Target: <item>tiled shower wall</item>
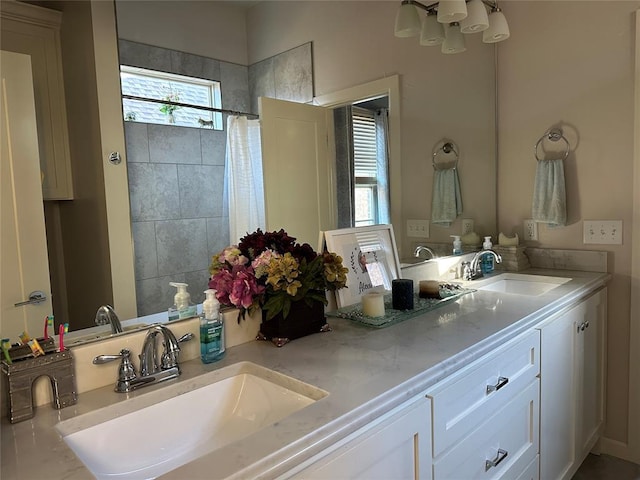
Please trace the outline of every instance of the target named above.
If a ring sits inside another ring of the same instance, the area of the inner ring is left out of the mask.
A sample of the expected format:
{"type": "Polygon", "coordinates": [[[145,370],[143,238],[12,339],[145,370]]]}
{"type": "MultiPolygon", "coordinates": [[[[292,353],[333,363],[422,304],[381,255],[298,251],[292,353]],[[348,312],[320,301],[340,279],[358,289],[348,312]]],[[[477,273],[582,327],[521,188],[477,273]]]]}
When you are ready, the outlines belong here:
{"type": "MultiPolygon", "coordinates": [[[[226,131],[125,121],[125,128],[132,226],[134,240],[137,305],[139,316],[166,310],[172,302],[175,289],[169,286],[170,281],[188,283],[193,302],[202,303],[208,281],[208,266],[212,255],[228,245],[228,215],[223,198],[226,131]]],[[[242,112],[254,112],[258,104],[249,98],[264,95],[291,101],[309,102],[313,95],[311,60],[311,45],[307,44],[261,62],[257,68],[248,67],[167,49],[119,40],[120,60],[122,64],[213,80],[221,82],[222,108],[242,112]],[[250,82],[254,93],[250,95],[250,82]]]]}
{"type": "MultiPolygon", "coordinates": [[[[134,240],[138,316],[166,310],[171,304],[176,290],[168,285],[170,281],[188,283],[193,302],[200,303],[204,298],[203,292],[207,287],[211,255],[229,244],[228,229],[228,217],[223,199],[226,132],[209,129],[129,122],[125,122],[132,228],[134,240]]],[[[120,40],[120,63],[128,65],[220,81],[223,108],[246,112],[249,108],[248,67],[176,51],[120,40]]]]}

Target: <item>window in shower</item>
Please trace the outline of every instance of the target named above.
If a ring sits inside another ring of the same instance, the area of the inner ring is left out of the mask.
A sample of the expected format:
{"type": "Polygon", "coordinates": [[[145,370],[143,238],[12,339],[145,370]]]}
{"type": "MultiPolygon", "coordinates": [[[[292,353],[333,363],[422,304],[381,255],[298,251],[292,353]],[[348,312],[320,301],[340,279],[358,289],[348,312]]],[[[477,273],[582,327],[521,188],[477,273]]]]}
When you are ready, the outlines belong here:
{"type": "Polygon", "coordinates": [[[123,98],[123,113],[125,121],[133,121],[158,124],[173,124],[177,126],[204,128],[211,128],[217,130],[223,130],[222,113],[209,110],[207,108],[221,108],[221,101],[220,82],[129,66],[121,65],[121,87],[123,98]]]}

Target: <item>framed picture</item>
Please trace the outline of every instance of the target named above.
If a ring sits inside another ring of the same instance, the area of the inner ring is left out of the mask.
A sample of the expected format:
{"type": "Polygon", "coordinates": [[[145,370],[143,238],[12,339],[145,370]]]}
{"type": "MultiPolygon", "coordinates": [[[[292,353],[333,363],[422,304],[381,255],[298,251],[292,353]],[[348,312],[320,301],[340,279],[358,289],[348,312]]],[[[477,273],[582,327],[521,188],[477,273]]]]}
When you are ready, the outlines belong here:
{"type": "Polygon", "coordinates": [[[342,257],[344,266],[349,269],[347,276],[347,288],[336,291],[336,307],[340,308],[360,302],[362,294],[371,291],[391,291],[392,280],[399,278],[400,268],[395,238],[392,225],[375,225],[373,226],[359,227],[327,231],[324,232],[324,242],[328,251],[336,253],[342,257]]]}

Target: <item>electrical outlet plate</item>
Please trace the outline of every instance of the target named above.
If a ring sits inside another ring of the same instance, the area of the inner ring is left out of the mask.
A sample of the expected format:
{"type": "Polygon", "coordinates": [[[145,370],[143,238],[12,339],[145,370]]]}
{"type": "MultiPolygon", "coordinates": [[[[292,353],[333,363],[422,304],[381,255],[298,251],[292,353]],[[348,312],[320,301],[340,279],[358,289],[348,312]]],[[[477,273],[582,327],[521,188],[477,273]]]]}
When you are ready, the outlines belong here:
{"type": "Polygon", "coordinates": [[[429,220],[407,220],[407,237],[418,238],[429,238],[429,220]]]}
{"type": "Polygon", "coordinates": [[[534,220],[530,219],[526,219],[524,222],[524,240],[531,240],[535,241],[538,240],[538,233],[537,224],[534,220]]]}
{"type": "Polygon", "coordinates": [[[592,220],[583,222],[583,244],[622,244],[622,220],[592,220]]]}
{"type": "Polygon", "coordinates": [[[461,235],[465,235],[474,231],[474,220],[472,219],[462,219],[462,230],[461,235]]]}

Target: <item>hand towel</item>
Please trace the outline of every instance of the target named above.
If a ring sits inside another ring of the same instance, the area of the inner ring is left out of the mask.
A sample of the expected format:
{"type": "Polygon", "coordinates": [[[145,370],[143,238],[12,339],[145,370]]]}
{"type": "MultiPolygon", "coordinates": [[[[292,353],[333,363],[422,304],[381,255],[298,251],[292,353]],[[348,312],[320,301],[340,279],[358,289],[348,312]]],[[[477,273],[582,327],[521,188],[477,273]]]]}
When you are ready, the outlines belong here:
{"type": "Polygon", "coordinates": [[[557,159],[555,160],[546,160],[538,161],[535,180],[532,207],[532,217],[534,221],[548,224],[551,226],[564,226],[566,223],[566,198],[563,159],[557,159]]]}
{"type": "Polygon", "coordinates": [[[462,213],[462,204],[458,174],[455,168],[443,170],[435,170],[434,173],[432,199],[432,206],[431,223],[436,225],[445,226],[450,226],[457,216],[462,213]]]}

